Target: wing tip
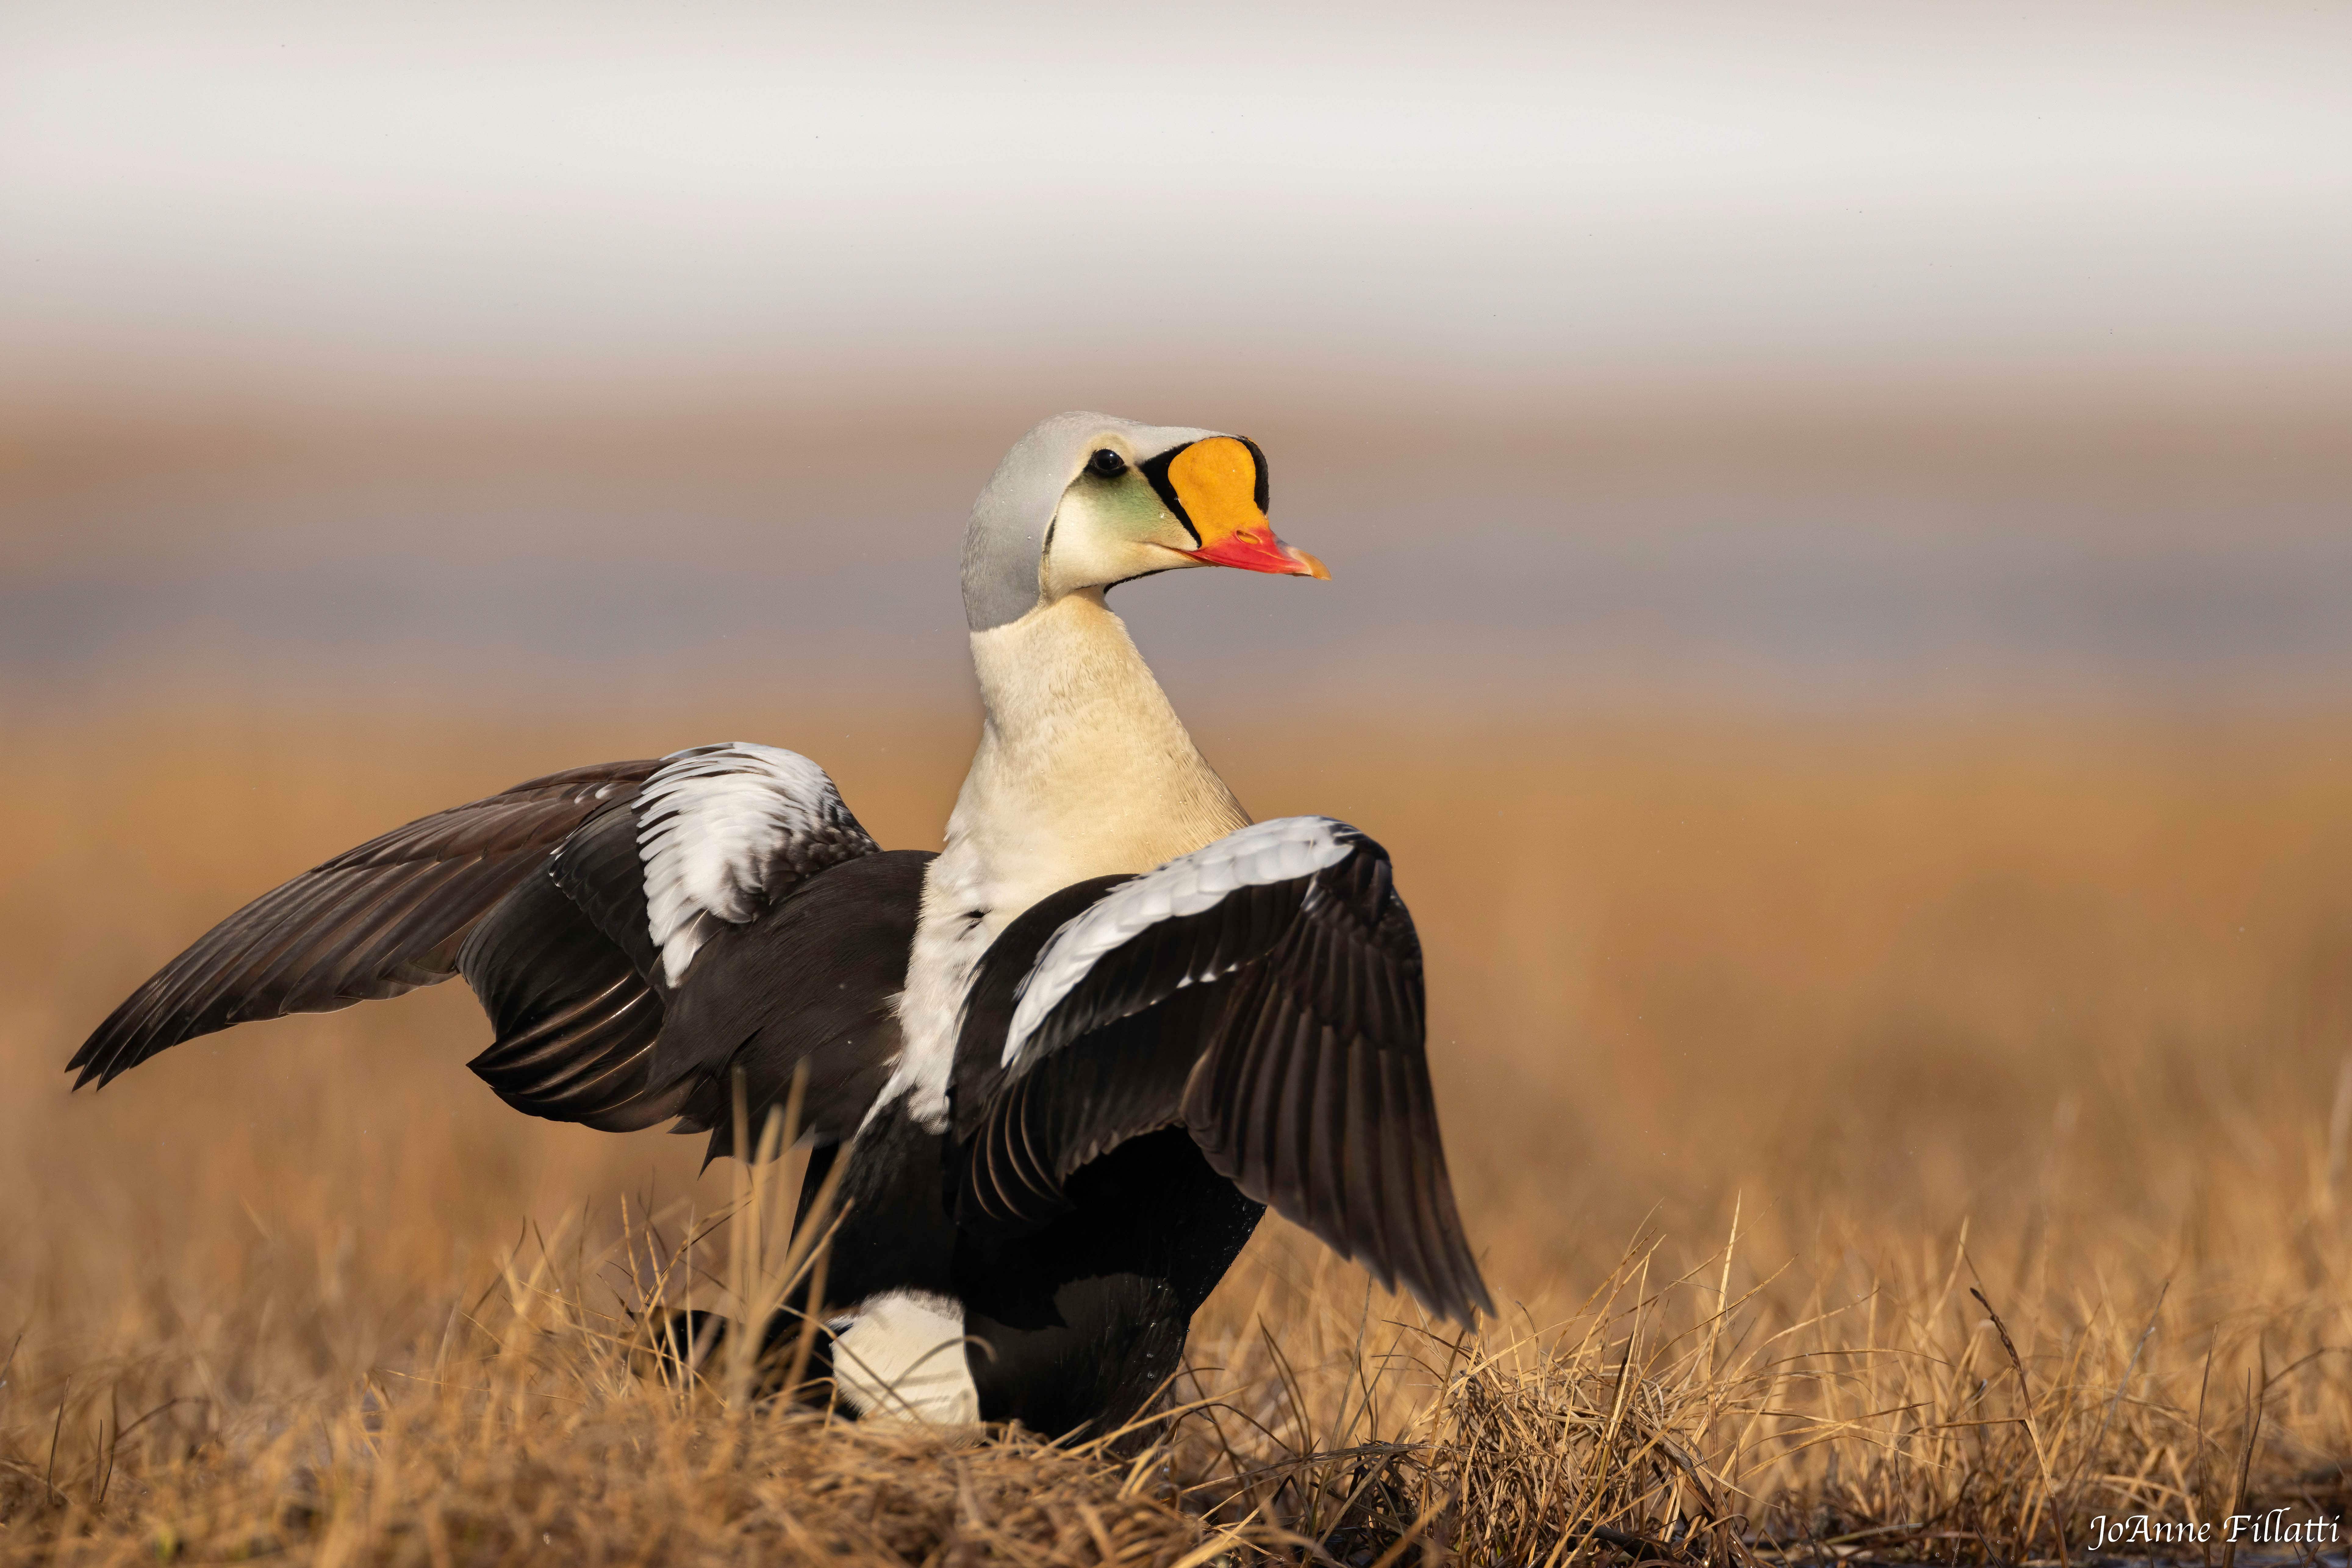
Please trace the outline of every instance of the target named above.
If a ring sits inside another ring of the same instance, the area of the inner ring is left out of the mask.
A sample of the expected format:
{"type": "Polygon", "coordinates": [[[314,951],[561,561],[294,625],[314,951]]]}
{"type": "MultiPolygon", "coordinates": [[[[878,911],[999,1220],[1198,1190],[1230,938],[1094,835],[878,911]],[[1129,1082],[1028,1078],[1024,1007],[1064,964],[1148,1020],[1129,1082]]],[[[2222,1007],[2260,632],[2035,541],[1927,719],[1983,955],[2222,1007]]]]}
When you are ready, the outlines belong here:
{"type": "Polygon", "coordinates": [[[77,1074],[68,1092],[78,1092],[87,1087],[97,1092],[110,1085],[115,1079],[156,1052],[152,1050],[124,1049],[119,1047],[87,1057],[79,1053],[61,1069],[77,1074]]]}
{"type": "Polygon", "coordinates": [[[1408,1281],[1390,1289],[1401,1289],[1433,1317],[1452,1321],[1466,1331],[1476,1331],[1481,1318],[1497,1315],[1491,1293],[1475,1265],[1465,1263],[1461,1271],[1437,1288],[1424,1289],[1418,1282],[1408,1281]]]}
{"type": "Polygon", "coordinates": [[[60,1070],[77,1074],[68,1092],[77,1092],[95,1082],[96,1089],[102,1089],[115,1079],[163,1047],[148,1046],[142,1031],[121,1026],[121,1016],[142,998],[142,989],[84,1041],[60,1070]]]}

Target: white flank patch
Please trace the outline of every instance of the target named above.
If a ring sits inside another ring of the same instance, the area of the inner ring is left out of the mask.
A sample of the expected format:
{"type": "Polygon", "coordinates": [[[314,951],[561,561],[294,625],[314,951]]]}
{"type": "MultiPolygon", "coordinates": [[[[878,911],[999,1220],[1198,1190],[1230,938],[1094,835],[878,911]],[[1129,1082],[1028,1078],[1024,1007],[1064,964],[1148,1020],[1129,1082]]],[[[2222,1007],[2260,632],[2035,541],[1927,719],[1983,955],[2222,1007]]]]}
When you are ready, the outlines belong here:
{"type": "Polygon", "coordinates": [[[768,884],[778,854],[797,839],[832,838],[873,847],[844,805],[829,776],[811,760],[789,751],[746,742],[689,749],[673,754],[640,790],[635,801],[650,939],[661,952],[667,984],[677,986],[707,935],[710,919],[740,924],[755,916],[773,890],[768,884]]]}
{"type": "Polygon", "coordinates": [[[978,873],[970,842],[952,841],[927,872],[921,915],[912,944],[907,984],[897,1003],[905,1048],[866,1117],[868,1122],[887,1106],[907,1098],[908,1114],[928,1131],[942,1131],[949,1119],[948,1089],[962,1016],[962,1004],[978,964],[998,930],[992,922],[970,919],[969,910],[987,908],[992,901],[978,873]]]}
{"type": "MultiPolygon", "coordinates": [[[[1294,816],[1253,824],[1117,887],[1054,932],[1022,984],[1001,1062],[1009,1070],[1017,1065],[1030,1038],[1061,1002],[1087,974],[1096,962],[1164,921],[1205,913],[1235,889],[1302,879],[1340,862],[1354,851],[1354,841],[1341,838],[1347,825],[1322,816],[1294,816]]],[[[1188,976],[1181,984],[1216,976],[1188,976]]]]}
{"type": "Polygon", "coordinates": [[[856,1310],[847,1327],[836,1330],[833,1350],[835,1380],[843,1396],[862,1418],[908,1420],[943,1425],[968,1424],[979,1420],[979,1397],[966,1361],[962,1307],[950,1299],[919,1291],[890,1291],[868,1300],[856,1310]]]}

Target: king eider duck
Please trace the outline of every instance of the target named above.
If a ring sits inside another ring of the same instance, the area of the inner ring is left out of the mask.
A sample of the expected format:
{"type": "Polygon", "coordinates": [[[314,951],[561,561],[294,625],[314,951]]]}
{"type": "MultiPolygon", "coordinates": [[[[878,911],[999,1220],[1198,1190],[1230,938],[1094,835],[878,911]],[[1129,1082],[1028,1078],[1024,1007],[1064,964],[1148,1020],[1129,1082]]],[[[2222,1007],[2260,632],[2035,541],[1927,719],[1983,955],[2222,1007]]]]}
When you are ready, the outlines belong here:
{"type": "Polygon", "coordinates": [[[167,1047],[237,1023],[341,1007],[464,975],[497,1033],[470,1068],[516,1110],[601,1129],[708,1131],[710,1155],[731,1154],[738,1093],[756,1128],[800,1078],[811,1179],[841,1163],[824,1293],[823,1363],[846,1411],[947,1422],[1015,1422],[1049,1436],[1110,1430],[1147,1412],[1177,1369],[1190,1322],[1270,1205],[1434,1314],[1468,1325],[1493,1306],[1455,1210],[1426,1067],[1422,954],[1386,852],[1356,827],[1319,816],[1255,822],[1201,754],[1105,597],[1114,584],[1195,564],[1325,578],[1321,563],[1273,534],[1264,454],[1242,437],[1074,412],[1045,420],[1013,446],[974,505],[962,546],[962,589],[985,723],[939,853],[878,848],[815,762],[743,742],[561,772],[400,826],[295,878],[230,915],[129,996],[72,1057],[77,1084],[104,1083],[167,1047]]]}

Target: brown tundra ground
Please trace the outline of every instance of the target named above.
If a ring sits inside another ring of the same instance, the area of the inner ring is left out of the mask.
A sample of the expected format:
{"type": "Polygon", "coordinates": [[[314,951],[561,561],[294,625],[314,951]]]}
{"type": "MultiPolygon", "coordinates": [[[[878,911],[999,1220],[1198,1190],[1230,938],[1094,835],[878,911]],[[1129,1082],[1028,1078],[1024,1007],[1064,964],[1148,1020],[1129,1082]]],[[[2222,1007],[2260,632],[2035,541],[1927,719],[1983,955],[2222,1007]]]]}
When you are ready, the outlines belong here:
{"type": "Polygon", "coordinates": [[[397,821],[560,766],[745,734],[815,753],[885,844],[934,844],[971,736],[962,717],[812,714],[750,700],[722,711],[559,721],[248,711],[7,716],[0,834],[0,1561],[89,1563],[281,1557],[303,1563],[1233,1563],[2084,1561],[2100,1517],[2213,1527],[2210,1541],[2160,1549],[2213,1563],[2307,1556],[2312,1543],[2229,1538],[2228,1517],[2340,1518],[2352,1446],[2352,721],[1364,721],[1318,731],[1203,722],[1202,742],[1258,816],[1316,810],[1353,820],[1391,848],[1429,952],[1434,1066],[1464,1211],[1505,1311],[1473,1338],[1452,1335],[1271,1222],[1200,1320],[1166,1441],[1129,1464],[1021,1436],[890,1431],[745,1405],[734,1367],[681,1389],[630,1348],[634,1309],[772,1287],[782,1241],[717,1224],[742,1197],[734,1166],[698,1175],[694,1142],[546,1125],[506,1111],[461,1066],[488,1033],[462,987],[217,1036],[168,1053],[99,1097],[68,1098],[62,1062],[117,997],[221,914],[273,882],[397,821]]]}

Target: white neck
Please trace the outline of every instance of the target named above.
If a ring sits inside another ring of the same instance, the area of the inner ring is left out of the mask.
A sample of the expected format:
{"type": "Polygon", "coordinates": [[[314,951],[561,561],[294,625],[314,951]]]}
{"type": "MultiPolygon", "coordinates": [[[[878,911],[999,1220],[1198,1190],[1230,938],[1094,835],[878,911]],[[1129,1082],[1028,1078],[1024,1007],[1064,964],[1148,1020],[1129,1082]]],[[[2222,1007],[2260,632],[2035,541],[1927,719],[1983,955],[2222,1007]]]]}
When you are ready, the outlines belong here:
{"type": "Polygon", "coordinates": [[[911,1089],[915,1114],[928,1121],[944,1115],[944,1096],[964,990],[982,952],[1005,925],[1037,900],[1073,883],[1101,875],[1139,873],[1222,837],[1251,819],[1202,757],[1099,589],[1066,595],[1008,624],[971,634],[985,713],[982,740],[948,826],[946,847],[929,868],[901,1013],[907,1052],[882,1100],[911,1089]]]}
{"type": "Polygon", "coordinates": [[[1100,589],[1067,595],[1009,625],[973,634],[971,640],[986,714],[981,742],[948,828],[950,852],[961,841],[976,847],[1003,888],[991,911],[1005,921],[1034,900],[1086,877],[1142,871],[1223,836],[1250,820],[1231,792],[1201,755],[1118,616],[1104,604],[1100,589]]]}

